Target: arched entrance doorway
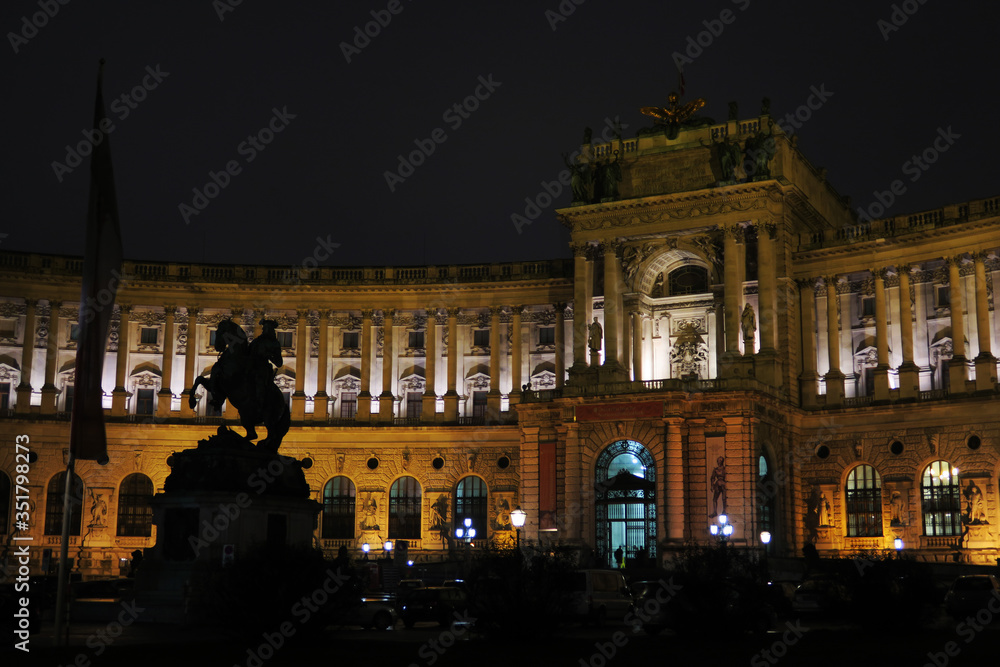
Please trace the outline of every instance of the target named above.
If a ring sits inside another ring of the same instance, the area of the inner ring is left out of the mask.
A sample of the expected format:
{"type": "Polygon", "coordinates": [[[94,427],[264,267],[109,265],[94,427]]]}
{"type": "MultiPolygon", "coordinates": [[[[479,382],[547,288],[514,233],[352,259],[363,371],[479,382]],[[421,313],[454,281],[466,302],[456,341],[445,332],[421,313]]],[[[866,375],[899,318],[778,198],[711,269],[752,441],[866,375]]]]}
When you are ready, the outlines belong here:
{"type": "Polygon", "coordinates": [[[599,563],[616,566],[618,550],[626,563],[635,562],[652,564],[656,562],[656,531],[655,466],[653,457],[643,445],[633,440],[619,440],[608,446],[598,457],[595,473],[596,503],[596,557],[599,563]]]}

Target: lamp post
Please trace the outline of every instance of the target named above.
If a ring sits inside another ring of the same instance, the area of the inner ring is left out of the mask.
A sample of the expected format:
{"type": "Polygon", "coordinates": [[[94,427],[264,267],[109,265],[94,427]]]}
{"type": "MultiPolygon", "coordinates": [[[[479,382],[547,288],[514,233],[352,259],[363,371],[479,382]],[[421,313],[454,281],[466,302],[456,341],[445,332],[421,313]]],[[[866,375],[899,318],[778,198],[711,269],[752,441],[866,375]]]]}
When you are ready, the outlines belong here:
{"type": "Polygon", "coordinates": [[[390,540],[386,540],[383,544],[384,551],[386,560],[391,560],[391,554],[393,547],[393,542],[390,540]]]}
{"type": "Polygon", "coordinates": [[[368,562],[368,555],[370,551],[370,547],[369,543],[366,542],[362,544],[362,550],[364,554],[364,560],[368,562]]]}
{"type": "Polygon", "coordinates": [[[762,560],[763,572],[765,581],[769,579],[769,573],[767,557],[768,555],[768,546],[771,540],[771,533],[765,530],[760,532],[760,542],[762,545],[762,560]]]}
{"type": "Polygon", "coordinates": [[[516,528],[516,546],[520,548],[520,532],[526,521],[526,513],[518,506],[511,512],[510,516],[512,525],[516,528]]]}
{"type": "Polygon", "coordinates": [[[722,514],[717,517],[717,522],[709,524],[709,530],[712,535],[717,538],[722,545],[725,545],[734,531],[733,524],[728,519],[727,515],[722,514]]]}

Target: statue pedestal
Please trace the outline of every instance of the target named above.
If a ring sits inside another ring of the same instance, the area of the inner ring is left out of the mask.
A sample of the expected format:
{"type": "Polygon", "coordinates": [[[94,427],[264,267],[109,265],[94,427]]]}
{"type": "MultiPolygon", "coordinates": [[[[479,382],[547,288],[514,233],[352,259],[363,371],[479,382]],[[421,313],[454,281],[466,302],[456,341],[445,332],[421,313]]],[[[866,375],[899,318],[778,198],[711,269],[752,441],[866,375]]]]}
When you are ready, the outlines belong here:
{"type": "Polygon", "coordinates": [[[198,447],[173,454],[168,461],[173,470],[164,483],[164,492],[153,497],[153,522],[157,527],[157,543],[146,551],[136,579],[136,603],[145,609],[144,620],[160,622],[191,622],[200,620],[198,609],[190,607],[198,577],[263,545],[307,548],[312,545],[315,522],[321,506],[310,498],[310,490],[302,471],[313,463],[308,459],[302,461],[265,451],[223,426],[216,435],[199,442],[198,447]]]}

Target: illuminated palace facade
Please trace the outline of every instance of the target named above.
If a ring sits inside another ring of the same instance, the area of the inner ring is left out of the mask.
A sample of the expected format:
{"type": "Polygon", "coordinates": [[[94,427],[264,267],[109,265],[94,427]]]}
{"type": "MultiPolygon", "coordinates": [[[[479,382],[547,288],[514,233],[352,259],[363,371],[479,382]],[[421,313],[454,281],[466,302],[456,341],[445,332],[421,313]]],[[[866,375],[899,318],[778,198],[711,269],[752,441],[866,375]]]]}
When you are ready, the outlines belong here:
{"type": "MultiPolygon", "coordinates": [[[[219,322],[230,317],[254,336],[264,315],[277,320],[284,361],[274,380],[288,398],[293,422],[280,453],[314,460],[306,478],[323,509],[317,518],[315,542],[329,553],[394,540],[418,563],[447,559],[458,550],[453,531],[470,517],[478,541],[514,542],[510,511],[519,506],[528,513],[521,543],[571,546],[604,564],[620,546],[626,559],[661,559],[688,542],[711,542],[710,525],[726,514],[736,546],[760,547],[760,531],[771,532],[770,553],[795,556],[812,543],[823,556],[901,547],[922,560],[992,563],[1000,554],[1000,397],[997,380],[1000,197],[858,224],[845,201],[767,116],[584,146],[591,173],[606,175],[611,158],[623,176],[611,196],[593,196],[585,179],[575,181],[579,201],[557,213],[571,232],[573,259],[476,265],[293,269],[126,261],[107,351],[104,383],[110,463],[78,462],[69,552],[85,575],[117,575],[121,558],[156,541],[148,504],[169,473],[168,456],[210,436],[225,422],[241,433],[231,406],[213,415],[205,396],[190,410],[187,389],[217,361],[212,339],[219,322]],[[732,161],[732,146],[754,159],[732,161]],[[763,159],[749,148],[770,142],[763,159]]],[[[15,435],[27,434],[38,457],[27,474],[34,570],[42,570],[44,547],[58,552],[78,321],[80,258],[0,252],[0,528],[9,553],[14,524],[15,435]]]]}

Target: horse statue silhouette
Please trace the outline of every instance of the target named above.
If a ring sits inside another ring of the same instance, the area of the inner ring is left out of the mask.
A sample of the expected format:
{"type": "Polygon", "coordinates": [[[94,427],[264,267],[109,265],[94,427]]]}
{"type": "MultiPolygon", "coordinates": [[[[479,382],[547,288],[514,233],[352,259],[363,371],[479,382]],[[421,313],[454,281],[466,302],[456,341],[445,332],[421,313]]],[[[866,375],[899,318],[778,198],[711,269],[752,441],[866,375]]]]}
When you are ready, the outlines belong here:
{"type": "Polygon", "coordinates": [[[267,429],[267,436],[256,445],[260,448],[276,452],[290,425],[290,416],[287,404],[281,391],[274,383],[274,368],[282,365],[281,348],[275,333],[277,323],[272,320],[261,320],[262,334],[249,343],[246,334],[241,327],[230,319],[219,322],[214,345],[220,355],[208,378],[199,376],[190,389],[189,406],[193,409],[197,404],[196,391],[200,385],[209,391],[211,405],[220,411],[227,398],[239,412],[241,424],[246,431],[246,438],[251,441],[257,438],[256,425],[263,424],[267,429]]]}

